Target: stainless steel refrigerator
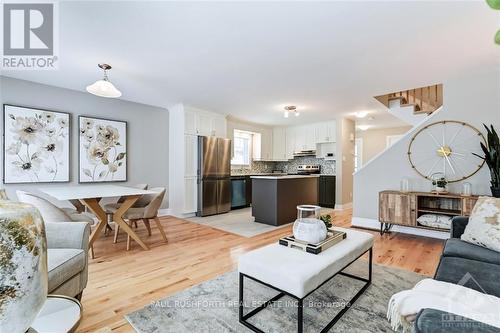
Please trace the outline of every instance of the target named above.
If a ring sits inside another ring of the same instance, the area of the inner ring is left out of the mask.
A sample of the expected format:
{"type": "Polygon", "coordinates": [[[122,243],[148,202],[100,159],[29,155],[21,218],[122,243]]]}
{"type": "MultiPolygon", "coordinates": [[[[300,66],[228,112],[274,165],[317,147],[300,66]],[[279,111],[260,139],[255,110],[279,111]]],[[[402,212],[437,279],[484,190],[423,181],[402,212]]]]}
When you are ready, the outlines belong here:
{"type": "Polygon", "coordinates": [[[219,214],[228,212],[231,207],[231,189],[230,170],[231,148],[231,140],[227,139],[212,137],[198,136],[198,203],[197,216],[203,216],[219,214]]]}

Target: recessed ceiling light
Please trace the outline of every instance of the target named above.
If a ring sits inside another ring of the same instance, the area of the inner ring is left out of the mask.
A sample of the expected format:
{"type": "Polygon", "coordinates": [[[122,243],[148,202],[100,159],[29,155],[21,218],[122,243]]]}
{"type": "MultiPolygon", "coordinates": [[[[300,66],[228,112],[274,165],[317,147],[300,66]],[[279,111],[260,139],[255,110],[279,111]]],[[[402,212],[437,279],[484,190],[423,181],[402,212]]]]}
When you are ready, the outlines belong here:
{"type": "Polygon", "coordinates": [[[361,112],[356,112],[355,115],[356,118],[363,118],[367,116],[368,114],[368,112],[364,111],[359,111],[361,112]]]}
{"type": "Polygon", "coordinates": [[[109,64],[98,64],[98,67],[104,71],[104,75],[103,79],[97,81],[91,85],[87,86],[86,89],[89,93],[102,97],[111,98],[119,98],[122,94],[109,80],[106,72],[112,68],[109,64]]]}
{"type": "Polygon", "coordinates": [[[359,125],[356,127],[362,131],[364,131],[370,128],[370,125],[359,125]]]}

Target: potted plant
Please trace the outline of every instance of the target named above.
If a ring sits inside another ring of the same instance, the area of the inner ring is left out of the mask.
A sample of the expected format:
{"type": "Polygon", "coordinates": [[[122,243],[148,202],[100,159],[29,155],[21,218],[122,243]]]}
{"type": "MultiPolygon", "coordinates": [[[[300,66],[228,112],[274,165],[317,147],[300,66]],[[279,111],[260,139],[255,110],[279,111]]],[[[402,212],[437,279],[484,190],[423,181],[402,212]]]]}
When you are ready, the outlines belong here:
{"type": "Polygon", "coordinates": [[[477,154],[473,154],[484,160],[488,167],[490,171],[491,181],[491,190],[493,197],[500,198],[500,140],[498,135],[493,126],[488,127],[487,125],[483,124],[486,129],[487,133],[487,145],[481,143],[481,147],[484,153],[484,157],[477,154]]]}
{"type": "Polygon", "coordinates": [[[432,184],[434,187],[434,191],[437,193],[447,193],[447,186],[448,182],[443,173],[436,173],[432,175],[431,174],[432,184]]]}

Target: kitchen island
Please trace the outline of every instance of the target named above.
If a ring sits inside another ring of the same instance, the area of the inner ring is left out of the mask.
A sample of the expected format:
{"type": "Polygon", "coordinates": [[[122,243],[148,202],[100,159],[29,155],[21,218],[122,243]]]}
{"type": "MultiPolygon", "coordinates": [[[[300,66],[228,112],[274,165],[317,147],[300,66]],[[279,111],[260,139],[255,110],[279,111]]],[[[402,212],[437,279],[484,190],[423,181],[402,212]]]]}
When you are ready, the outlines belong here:
{"type": "Polygon", "coordinates": [[[268,176],[252,176],[252,215],[255,219],[255,222],[278,226],[295,221],[297,214],[296,206],[306,204],[317,205],[319,201],[318,197],[319,187],[319,175],[270,175],[268,176]]]}

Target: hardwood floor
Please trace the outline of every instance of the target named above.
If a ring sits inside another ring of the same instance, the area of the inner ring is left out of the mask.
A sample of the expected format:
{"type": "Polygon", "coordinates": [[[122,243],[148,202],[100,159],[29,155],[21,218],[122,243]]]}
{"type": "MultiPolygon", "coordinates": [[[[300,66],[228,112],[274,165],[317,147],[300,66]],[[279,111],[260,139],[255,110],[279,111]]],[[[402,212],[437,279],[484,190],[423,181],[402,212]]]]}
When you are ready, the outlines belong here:
{"type": "MultiPolygon", "coordinates": [[[[140,222],[137,232],[151,249],[144,252],[137,243],[133,242],[131,251],[125,251],[126,241],[125,232],[119,235],[117,244],[113,244],[113,236],[101,237],[94,245],[95,259],[90,259],[88,285],[84,292],[82,301],[84,310],[82,322],[77,332],[135,332],[123,316],[152,302],[183,290],[236,268],[239,255],[248,251],[276,241],[281,237],[291,233],[291,226],[286,227],[250,238],[246,238],[176,218],[172,217],[162,217],[161,222],[164,227],[169,242],[165,245],[158,230],[153,229],[153,235],[148,238],[146,228],[140,222]]],[[[425,275],[432,276],[438,263],[443,244],[441,240],[395,233],[381,236],[376,232],[370,232],[375,235],[374,262],[378,264],[401,268],[425,275]]],[[[335,214],[333,221],[336,226],[350,227],[351,211],[343,211],[335,214]]]]}

